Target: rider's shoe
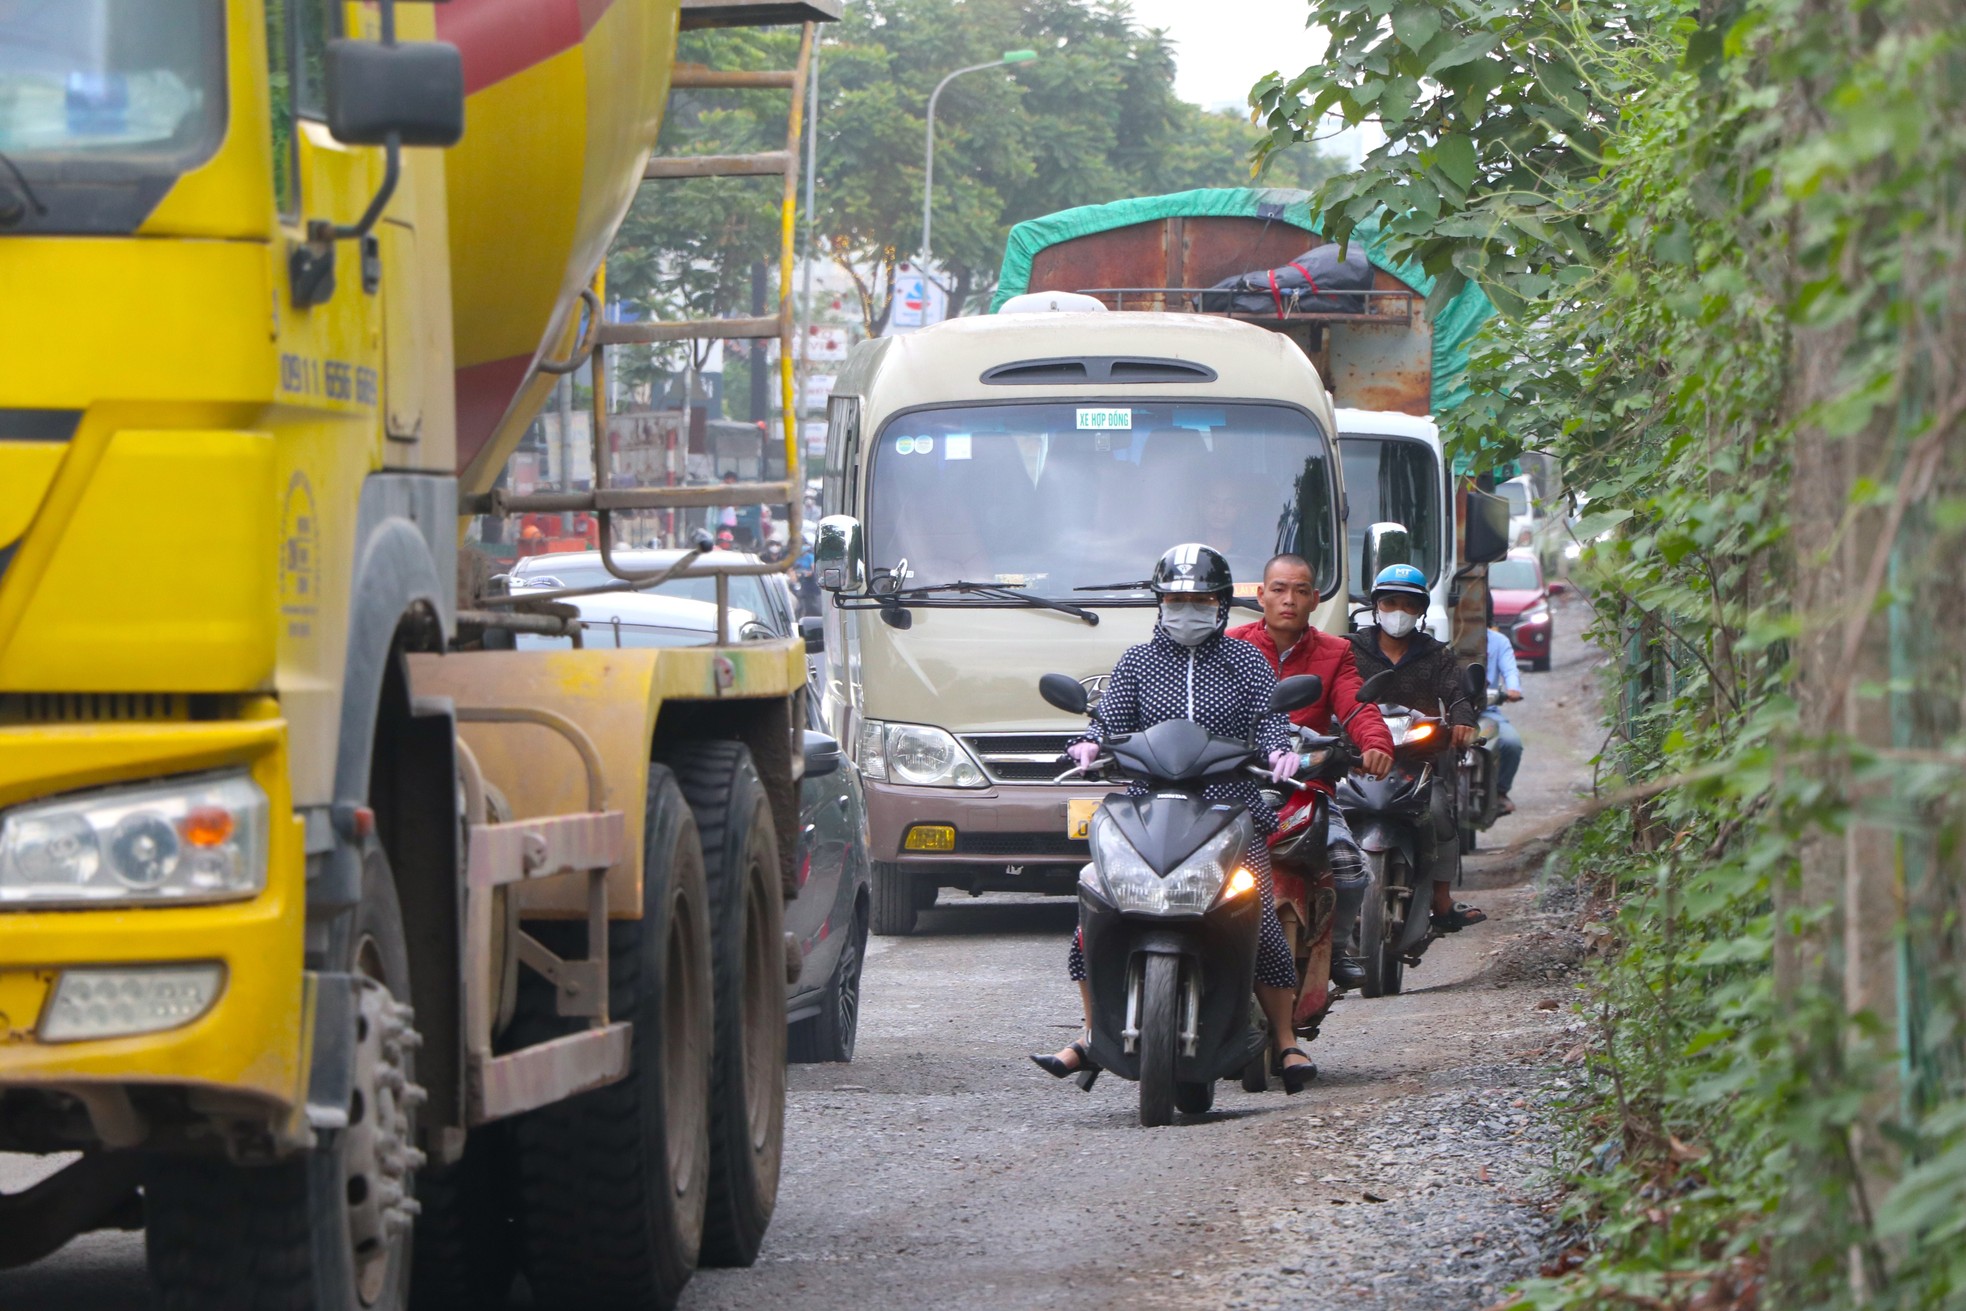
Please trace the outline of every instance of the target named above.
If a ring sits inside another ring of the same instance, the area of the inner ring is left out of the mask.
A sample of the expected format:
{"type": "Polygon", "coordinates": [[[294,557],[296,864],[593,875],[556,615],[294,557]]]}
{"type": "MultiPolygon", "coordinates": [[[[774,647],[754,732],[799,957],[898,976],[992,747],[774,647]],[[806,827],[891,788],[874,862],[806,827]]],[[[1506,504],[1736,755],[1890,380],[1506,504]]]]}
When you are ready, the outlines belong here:
{"type": "Polygon", "coordinates": [[[1318,1071],[1317,1066],[1309,1061],[1308,1055],[1300,1047],[1292,1046],[1272,1055],[1271,1072],[1282,1079],[1286,1095],[1294,1095],[1301,1091],[1316,1078],[1318,1071]],[[1284,1064],[1284,1058],[1293,1054],[1305,1058],[1304,1062],[1294,1065],[1284,1064]]]}
{"type": "Polygon", "coordinates": [[[1362,961],[1356,956],[1334,952],[1331,959],[1330,978],[1332,983],[1341,987],[1354,990],[1361,989],[1365,982],[1365,971],[1362,961]]]}
{"type": "Polygon", "coordinates": [[[1090,1092],[1102,1068],[1091,1058],[1086,1042],[1077,1039],[1066,1049],[1075,1053],[1078,1064],[1068,1065],[1055,1054],[1031,1054],[1032,1061],[1055,1078],[1076,1077],[1076,1082],[1082,1091],[1090,1092]]]}

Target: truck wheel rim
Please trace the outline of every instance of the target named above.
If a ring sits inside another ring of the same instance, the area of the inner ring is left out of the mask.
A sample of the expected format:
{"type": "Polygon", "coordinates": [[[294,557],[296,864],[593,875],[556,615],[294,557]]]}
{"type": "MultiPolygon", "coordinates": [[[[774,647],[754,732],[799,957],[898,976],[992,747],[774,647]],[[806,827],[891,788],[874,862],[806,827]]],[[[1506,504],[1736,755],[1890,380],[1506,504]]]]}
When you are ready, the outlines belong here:
{"type": "Polygon", "coordinates": [[[410,1174],[424,1159],[412,1143],[411,1111],[426,1095],[410,1079],[410,1053],[421,1043],[413,1028],[411,1007],[395,1000],[383,982],[380,952],[372,939],[363,939],[357,954],[358,1002],[354,1084],[342,1156],[347,1228],[356,1292],[363,1307],[378,1304],[390,1286],[392,1269],[419,1207],[410,1194],[410,1174]]]}
{"type": "Polygon", "coordinates": [[[771,1045],[775,1042],[782,1051],[785,1040],[781,1025],[775,1033],[766,989],[778,988],[782,996],[782,943],[772,940],[760,900],[760,885],[766,873],[756,864],[747,871],[743,987],[745,1075],[746,1111],[753,1152],[762,1152],[767,1147],[773,1122],[773,1090],[768,1076],[772,1060],[771,1045]]]}

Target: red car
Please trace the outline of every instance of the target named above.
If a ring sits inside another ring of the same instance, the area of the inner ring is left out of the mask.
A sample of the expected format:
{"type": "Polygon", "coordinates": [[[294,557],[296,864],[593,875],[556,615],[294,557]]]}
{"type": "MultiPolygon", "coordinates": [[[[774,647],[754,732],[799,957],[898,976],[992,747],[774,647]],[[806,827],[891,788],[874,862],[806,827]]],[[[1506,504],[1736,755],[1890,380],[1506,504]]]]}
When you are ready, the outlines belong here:
{"type": "Polygon", "coordinates": [[[1553,636],[1549,592],[1540,563],[1531,552],[1521,551],[1488,566],[1488,581],[1494,609],[1494,625],[1511,638],[1517,658],[1533,670],[1543,672],[1549,670],[1553,636]]]}

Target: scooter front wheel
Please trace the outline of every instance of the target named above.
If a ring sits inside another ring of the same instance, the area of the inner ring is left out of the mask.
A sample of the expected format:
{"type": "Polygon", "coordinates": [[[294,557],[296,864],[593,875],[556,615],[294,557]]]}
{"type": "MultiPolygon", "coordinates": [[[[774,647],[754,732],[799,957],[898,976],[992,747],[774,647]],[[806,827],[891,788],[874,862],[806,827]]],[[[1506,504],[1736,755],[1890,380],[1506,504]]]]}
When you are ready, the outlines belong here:
{"type": "Polygon", "coordinates": [[[1393,894],[1388,883],[1390,872],[1387,852],[1367,852],[1366,857],[1371,882],[1363,899],[1358,925],[1360,955],[1365,975],[1361,990],[1365,997],[1374,998],[1400,992],[1403,963],[1397,957],[1392,937],[1393,918],[1389,911],[1389,902],[1393,894]]]}
{"type": "Polygon", "coordinates": [[[1167,955],[1149,954],[1143,963],[1139,1077],[1139,1117],[1142,1127],[1159,1127],[1172,1123],[1175,1094],[1175,1066],[1179,1021],[1179,958],[1167,955]]]}

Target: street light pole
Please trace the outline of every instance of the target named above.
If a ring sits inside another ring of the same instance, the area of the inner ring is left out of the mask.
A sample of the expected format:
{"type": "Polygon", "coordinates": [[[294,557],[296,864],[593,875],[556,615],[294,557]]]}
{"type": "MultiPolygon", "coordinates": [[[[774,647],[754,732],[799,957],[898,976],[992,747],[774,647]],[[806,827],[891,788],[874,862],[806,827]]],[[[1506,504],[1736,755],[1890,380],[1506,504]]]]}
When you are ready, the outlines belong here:
{"type": "Polygon", "coordinates": [[[957,69],[944,76],[933,90],[927,103],[923,211],[923,226],[920,261],[925,279],[931,252],[931,233],[935,110],[940,94],[956,77],[972,72],[1030,61],[1037,57],[1037,52],[1030,50],[1006,51],[999,59],[957,69]]]}

